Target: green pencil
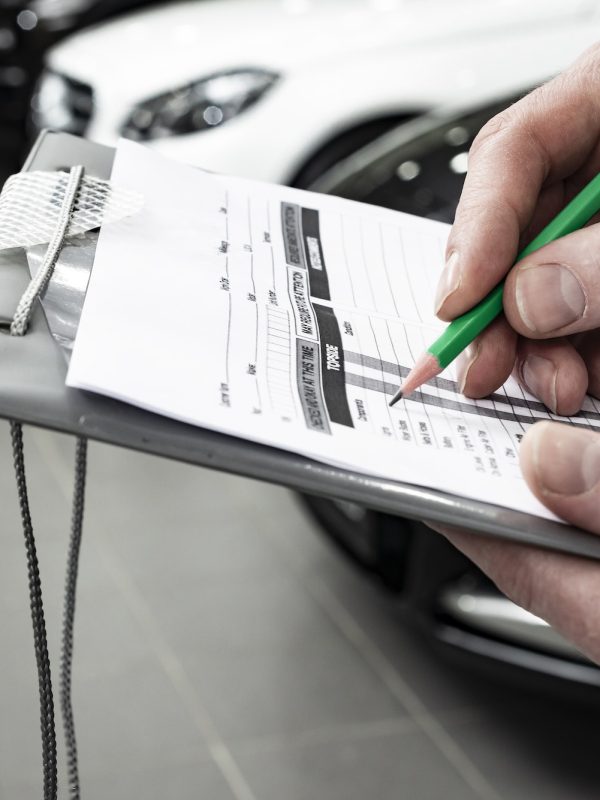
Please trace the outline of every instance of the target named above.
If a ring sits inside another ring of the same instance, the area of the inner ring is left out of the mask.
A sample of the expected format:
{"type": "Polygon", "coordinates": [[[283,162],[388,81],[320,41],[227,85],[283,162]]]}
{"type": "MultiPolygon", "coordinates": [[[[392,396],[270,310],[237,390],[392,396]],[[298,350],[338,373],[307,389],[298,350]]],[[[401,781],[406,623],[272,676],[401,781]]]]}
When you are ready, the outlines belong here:
{"type": "MultiPolygon", "coordinates": [[[[391,407],[402,398],[413,392],[420,386],[438,375],[502,312],[503,307],[502,302],[504,283],[503,280],[475,307],[450,323],[444,332],[417,361],[400,388],[389,403],[391,407]]],[[[583,227],[600,209],[600,172],[567,205],[519,254],[518,261],[551,242],[583,227]]]]}

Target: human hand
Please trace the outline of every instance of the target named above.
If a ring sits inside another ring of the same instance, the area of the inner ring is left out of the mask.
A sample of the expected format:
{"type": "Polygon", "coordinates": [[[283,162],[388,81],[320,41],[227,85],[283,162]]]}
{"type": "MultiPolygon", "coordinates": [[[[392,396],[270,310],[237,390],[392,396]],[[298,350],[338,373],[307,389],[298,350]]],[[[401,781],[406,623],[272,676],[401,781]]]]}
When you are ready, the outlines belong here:
{"type": "MultiPolygon", "coordinates": [[[[469,157],[469,170],[448,245],[447,264],[437,295],[437,314],[447,321],[471,308],[507,275],[503,301],[506,315],[494,322],[466,352],[459,367],[460,389],[470,397],[483,397],[498,388],[513,371],[522,385],[555,413],[568,416],[579,411],[586,392],[600,397],[600,225],[594,224],[548,245],[512,267],[517,253],[600,169],[600,46],[587,51],[569,70],[490,121],[477,136],[469,157]]],[[[596,613],[600,596],[600,568],[595,562],[443,528],[449,539],[482,568],[511,599],[551,623],[591,658],[600,664],[600,619],[596,613]]],[[[590,431],[543,421],[527,431],[520,450],[522,471],[534,495],[559,517],[600,535],[600,436],[590,431]]]]}
{"type": "Polygon", "coordinates": [[[447,321],[470,309],[506,276],[503,302],[506,315],[498,319],[471,345],[459,363],[459,383],[466,396],[484,397],[500,386],[514,369],[519,381],[554,412],[568,416],[579,410],[587,389],[594,394],[600,394],[600,225],[592,225],[548,245],[511,267],[520,249],[600,170],[600,47],[596,46],[564,73],[491,120],[478,135],[469,154],[469,169],[447,248],[447,264],[438,288],[437,314],[447,321]]]}
{"type": "MultiPolygon", "coordinates": [[[[600,565],[594,561],[494,539],[472,533],[431,524],[481,568],[511,600],[547,621],[593,660],[600,664],[600,565]]],[[[558,423],[540,422],[531,428],[524,437],[520,450],[521,466],[529,487],[540,501],[561,518],[593,533],[600,534],[600,436],[593,432],[558,423]]]]}

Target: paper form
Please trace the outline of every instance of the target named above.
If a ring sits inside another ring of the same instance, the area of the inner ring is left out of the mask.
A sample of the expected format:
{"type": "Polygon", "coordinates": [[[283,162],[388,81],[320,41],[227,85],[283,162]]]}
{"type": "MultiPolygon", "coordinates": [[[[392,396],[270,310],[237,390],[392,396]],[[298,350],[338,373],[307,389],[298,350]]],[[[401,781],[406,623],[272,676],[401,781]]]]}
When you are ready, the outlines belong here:
{"type": "MultiPolygon", "coordinates": [[[[145,195],[145,207],[139,214],[102,229],[67,381],[70,386],[99,392],[187,422],[289,450],[356,471],[422,485],[540,515],[552,517],[530,493],[520,473],[517,447],[528,426],[540,419],[558,419],[511,379],[487,400],[472,401],[460,395],[452,369],[392,409],[387,404],[415,360],[444,328],[432,312],[434,291],[443,262],[448,225],[345,200],[266,184],[209,174],[170,161],[132,142],[120,143],[111,180],[145,195]]],[[[600,408],[588,397],[583,413],[569,420],[573,425],[600,428],[600,408]]]]}

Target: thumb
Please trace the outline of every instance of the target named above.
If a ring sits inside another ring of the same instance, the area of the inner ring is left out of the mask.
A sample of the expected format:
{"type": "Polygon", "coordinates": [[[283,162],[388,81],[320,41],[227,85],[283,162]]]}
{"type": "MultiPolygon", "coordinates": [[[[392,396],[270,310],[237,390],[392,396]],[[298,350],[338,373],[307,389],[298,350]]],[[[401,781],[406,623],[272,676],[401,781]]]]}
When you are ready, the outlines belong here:
{"type": "Polygon", "coordinates": [[[535,425],[528,431],[521,444],[520,455],[522,471],[529,486],[538,499],[551,511],[568,522],[594,533],[600,534],[600,437],[597,433],[558,423],[543,422],[535,425]]]}
{"type": "Polygon", "coordinates": [[[600,327],[600,224],[595,224],[550,243],[519,262],[510,272],[505,285],[503,300],[505,313],[510,324],[516,331],[524,336],[537,339],[561,336],[600,327]]]}

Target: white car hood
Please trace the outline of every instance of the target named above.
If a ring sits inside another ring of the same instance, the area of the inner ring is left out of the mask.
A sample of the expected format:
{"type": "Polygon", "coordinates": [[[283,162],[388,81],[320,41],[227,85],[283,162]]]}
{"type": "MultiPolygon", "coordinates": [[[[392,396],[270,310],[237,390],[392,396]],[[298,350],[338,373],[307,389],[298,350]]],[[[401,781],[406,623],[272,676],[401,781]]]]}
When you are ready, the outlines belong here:
{"type": "Polygon", "coordinates": [[[593,11],[596,4],[590,0],[496,0],[490,3],[477,0],[319,0],[191,0],[133,14],[76,35],[54,48],[47,57],[51,68],[100,88],[105,83],[123,99],[139,100],[172,89],[220,70],[241,67],[264,67],[285,75],[293,72],[343,68],[344,60],[373,56],[436,44],[440,41],[474,39],[572,22],[593,11]],[[124,77],[115,89],[115,74],[124,77]]]}

